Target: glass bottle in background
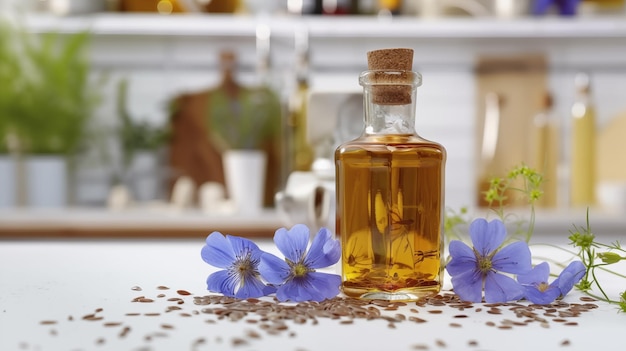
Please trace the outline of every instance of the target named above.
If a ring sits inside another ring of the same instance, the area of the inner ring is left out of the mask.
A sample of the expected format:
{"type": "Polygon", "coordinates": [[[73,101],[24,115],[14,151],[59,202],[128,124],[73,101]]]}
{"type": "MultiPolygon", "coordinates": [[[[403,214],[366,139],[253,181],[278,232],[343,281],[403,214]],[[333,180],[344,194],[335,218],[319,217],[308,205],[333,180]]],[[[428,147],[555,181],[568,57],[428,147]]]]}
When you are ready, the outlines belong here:
{"type": "Polygon", "coordinates": [[[286,140],[288,157],[287,162],[287,168],[291,171],[309,171],[313,160],[313,151],[307,139],[307,101],[309,89],[308,72],[309,63],[308,61],[309,57],[308,31],[302,29],[295,32],[296,70],[296,89],[290,97],[288,105],[287,132],[287,136],[286,140]]]}
{"type": "Polygon", "coordinates": [[[335,153],[337,207],[336,230],[342,241],[342,290],[347,296],[366,299],[413,300],[439,291],[442,283],[442,258],[444,203],[444,172],[446,151],[440,144],[424,139],[415,132],[415,92],[421,81],[421,75],[412,71],[413,50],[407,49],[374,50],[368,53],[368,69],[358,79],[364,90],[365,127],[361,136],[338,147],[335,153]]]}
{"type": "Polygon", "coordinates": [[[553,99],[550,93],[546,92],[543,98],[541,110],[533,119],[533,133],[532,137],[533,141],[532,146],[533,168],[537,170],[543,174],[544,181],[543,186],[543,195],[537,202],[537,206],[548,208],[557,208],[559,201],[558,197],[559,180],[560,152],[560,123],[557,115],[555,115],[553,108],[553,99]]]}
{"type": "Polygon", "coordinates": [[[571,146],[571,156],[570,163],[571,167],[570,176],[570,203],[572,207],[581,207],[593,205],[595,203],[596,161],[596,121],[595,111],[590,94],[590,79],[587,74],[581,73],[576,76],[575,83],[577,94],[576,100],[572,107],[571,146]]]}

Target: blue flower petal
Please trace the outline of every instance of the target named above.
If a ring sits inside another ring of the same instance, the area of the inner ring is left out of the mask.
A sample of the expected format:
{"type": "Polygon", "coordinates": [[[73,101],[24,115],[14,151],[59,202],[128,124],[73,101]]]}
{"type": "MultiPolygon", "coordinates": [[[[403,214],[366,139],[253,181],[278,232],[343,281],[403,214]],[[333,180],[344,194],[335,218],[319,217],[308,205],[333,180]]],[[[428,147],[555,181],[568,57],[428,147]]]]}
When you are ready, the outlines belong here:
{"type": "Polygon", "coordinates": [[[475,255],[471,248],[464,243],[458,240],[452,240],[449,245],[449,253],[452,258],[450,262],[446,265],[446,269],[451,276],[454,276],[463,273],[467,271],[476,269],[477,263],[475,255]]]}
{"type": "Polygon", "coordinates": [[[274,241],[277,247],[284,256],[289,260],[293,262],[298,262],[303,258],[307,248],[309,240],[309,231],[308,227],[302,224],[296,224],[289,230],[281,228],[276,231],[274,237],[274,241]]]}
{"type": "Polygon", "coordinates": [[[339,288],[341,284],[341,278],[339,275],[319,272],[311,272],[307,274],[306,279],[314,291],[311,295],[311,299],[318,302],[335,297],[340,293],[339,288]]]}
{"type": "Polygon", "coordinates": [[[210,291],[220,293],[226,296],[233,297],[235,296],[235,290],[240,282],[237,276],[231,274],[226,270],[222,270],[211,274],[207,279],[207,289],[210,291]]]}
{"type": "Polygon", "coordinates": [[[311,287],[304,278],[297,278],[288,281],[277,289],[276,296],[279,301],[295,301],[297,302],[304,301],[312,300],[311,287]]]}
{"type": "Polygon", "coordinates": [[[489,222],[482,218],[478,218],[471,223],[469,229],[471,240],[476,251],[483,256],[486,256],[498,248],[503,242],[506,236],[506,229],[502,221],[496,219],[489,222]]]}
{"type": "Polygon", "coordinates": [[[576,283],[578,283],[586,273],[586,268],[582,262],[578,261],[573,261],[563,270],[559,276],[552,284],[559,288],[561,296],[564,296],[568,294],[576,283]]]}
{"type": "Polygon", "coordinates": [[[468,270],[455,276],[452,276],[451,280],[453,287],[454,292],[464,301],[477,302],[482,302],[482,283],[483,281],[482,276],[479,271],[475,270],[468,270]]]}
{"type": "Polygon", "coordinates": [[[283,260],[272,254],[268,253],[262,253],[261,258],[258,268],[260,275],[269,283],[278,285],[283,284],[290,274],[290,268],[288,264],[283,260]]]}
{"type": "Polygon", "coordinates": [[[218,232],[213,232],[206,238],[206,244],[201,251],[201,256],[204,261],[213,266],[220,268],[227,268],[232,265],[232,264],[235,259],[235,253],[228,239],[218,232]]]}
{"type": "Polygon", "coordinates": [[[243,280],[243,284],[240,285],[238,290],[235,293],[234,297],[242,299],[251,298],[255,298],[259,297],[264,296],[272,292],[273,289],[266,289],[268,288],[259,278],[252,276],[248,276],[243,280]]]}
{"type": "Polygon", "coordinates": [[[518,282],[524,285],[536,285],[542,283],[547,283],[549,278],[550,270],[549,264],[546,262],[542,262],[534,267],[530,272],[523,274],[518,274],[517,277],[518,282]]]}
{"type": "Polygon", "coordinates": [[[236,257],[240,257],[246,255],[250,252],[250,257],[253,261],[257,261],[260,257],[262,252],[256,244],[251,240],[235,236],[227,235],[226,234],[226,238],[230,243],[233,249],[234,254],[236,257]]]}
{"type": "Polygon", "coordinates": [[[305,259],[304,264],[309,268],[315,269],[328,267],[337,263],[341,256],[341,249],[339,240],[333,239],[330,231],[325,228],[321,228],[314,238],[310,248],[309,249],[305,259]]]}
{"type": "Polygon", "coordinates": [[[535,304],[545,305],[552,303],[555,299],[559,297],[560,293],[559,289],[555,287],[550,286],[549,288],[544,291],[540,291],[536,286],[532,285],[533,286],[525,286],[525,298],[535,304]]]}
{"type": "Polygon", "coordinates": [[[525,294],[525,289],[520,284],[510,277],[500,274],[489,272],[485,279],[485,285],[484,289],[485,299],[486,303],[501,303],[521,299],[525,294]]]}
{"type": "Polygon", "coordinates": [[[498,271],[516,274],[523,274],[527,273],[532,269],[531,254],[528,244],[522,241],[518,241],[508,245],[496,252],[492,259],[492,267],[498,271]]]}

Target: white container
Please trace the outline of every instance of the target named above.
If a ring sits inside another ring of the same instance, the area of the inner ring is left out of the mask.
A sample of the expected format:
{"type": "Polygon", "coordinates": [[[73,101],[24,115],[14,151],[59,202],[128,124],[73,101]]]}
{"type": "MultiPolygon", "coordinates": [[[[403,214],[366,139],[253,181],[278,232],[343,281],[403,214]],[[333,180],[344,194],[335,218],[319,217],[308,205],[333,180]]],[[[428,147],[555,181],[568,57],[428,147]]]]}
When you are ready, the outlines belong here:
{"type": "Polygon", "coordinates": [[[17,203],[17,163],[14,158],[8,155],[0,155],[0,208],[16,207],[17,203]]]}
{"type": "Polygon", "coordinates": [[[261,212],[263,205],[265,178],[267,163],[267,157],[264,151],[256,150],[230,150],[223,153],[223,157],[225,180],[227,189],[229,196],[233,201],[238,214],[257,214],[261,212]]]}
{"type": "Polygon", "coordinates": [[[37,156],[30,156],[25,159],[26,187],[26,204],[31,207],[63,207],[67,205],[68,174],[66,157],[54,155],[37,156]]]}
{"type": "Polygon", "coordinates": [[[160,161],[158,153],[153,151],[140,151],[134,153],[129,170],[130,180],[130,188],[133,199],[139,202],[146,202],[158,200],[161,197],[163,188],[160,166],[160,161]]]}

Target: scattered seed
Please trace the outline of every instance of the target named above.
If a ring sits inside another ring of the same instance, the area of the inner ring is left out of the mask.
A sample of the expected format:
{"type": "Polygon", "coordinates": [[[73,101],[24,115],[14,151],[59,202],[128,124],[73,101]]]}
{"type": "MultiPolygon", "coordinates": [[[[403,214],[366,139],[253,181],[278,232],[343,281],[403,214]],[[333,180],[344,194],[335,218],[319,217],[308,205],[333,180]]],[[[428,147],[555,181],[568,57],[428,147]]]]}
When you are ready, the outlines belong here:
{"type": "Polygon", "coordinates": [[[435,314],[440,314],[444,311],[440,310],[429,310],[428,313],[435,314]]]}
{"type": "Polygon", "coordinates": [[[112,327],[119,326],[123,323],[119,322],[107,322],[102,325],[106,327],[112,327]]]}
{"type": "Polygon", "coordinates": [[[96,340],[96,344],[101,345],[105,343],[105,339],[103,338],[99,338],[96,340]]]}
{"type": "Polygon", "coordinates": [[[591,297],[585,296],[584,296],[580,297],[581,302],[582,301],[589,302],[594,302],[598,300],[596,299],[591,297]]]}
{"type": "Polygon", "coordinates": [[[124,315],[129,316],[138,316],[141,314],[139,313],[127,313],[124,315]]]}
{"type": "Polygon", "coordinates": [[[191,293],[185,290],[177,290],[177,293],[180,295],[186,296],[191,295],[191,293]]]}
{"type": "Polygon", "coordinates": [[[162,298],[166,296],[165,294],[159,294],[158,293],[157,298],[162,298]]]}
{"type": "Polygon", "coordinates": [[[170,324],[161,324],[161,328],[166,329],[174,329],[174,326],[170,324]]]}
{"type": "Polygon", "coordinates": [[[442,340],[441,339],[437,339],[435,342],[437,346],[438,346],[443,348],[447,346],[445,342],[442,340]]]}
{"type": "Polygon", "coordinates": [[[120,339],[121,338],[127,337],[125,336],[130,332],[131,328],[127,326],[125,326],[122,330],[119,335],[120,339]]]}
{"type": "Polygon", "coordinates": [[[412,348],[415,350],[427,350],[429,349],[428,345],[422,344],[417,344],[412,346],[412,348]]]}
{"type": "Polygon", "coordinates": [[[488,326],[492,327],[496,325],[495,323],[491,321],[487,321],[485,324],[488,326]]]}
{"type": "Polygon", "coordinates": [[[44,320],[39,323],[42,325],[48,325],[57,324],[57,321],[55,320],[44,320]]]}
{"type": "Polygon", "coordinates": [[[144,316],[160,316],[160,313],[144,313],[144,316]]]}
{"type": "Polygon", "coordinates": [[[470,316],[466,315],[456,315],[452,318],[467,318],[470,316]]]}
{"type": "Polygon", "coordinates": [[[566,339],[561,342],[561,346],[568,346],[572,343],[567,339],[566,339]]]}
{"type": "Polygon", "coordinates": [[[353,324],[353,320],[343,320],[339,323],[342,324],[353,324]]]}
{"type": "Polygon", "coordinates": [[[132,289],[130,290],[137,291],[142,291],[142,288],[139,286],[134,286],[130,288],[132,289]]]}
{"type": "Polygon", "coordinates": [[[416,317],[412,316],[411,316],[407,318],[409,319],[407,320],[418,323],[423,323],[427,322],[427,321],[421,318],[416,317]]]}
{"type": "Polygon", "coordinates": [[[449,326],[451,327],[458,328],[462,327],[462,325],[458,323],[450,323],[449,326]]]}
{"type": "Polygon", "coordinates": [[[232,341],[233,346],[239,346],[248,344],[248,343],[245,339],[241,338],[233,338],[232,341]]]}
{"type": "Polygon", "coordinates": [[[170,288],[166,286],[160,285],[161,286],[157,286],[157,290],[169,290],[170,288]]]}
{"type": "Polygon", "coordinates": [[[569,326],[576,326],[579,324],[576,322],[566,322],[568,323],[564,323],[564,325],[569,326]]]}
{"type": "Polygon", "coordinates": [[[501,325],[497,327],[500,329],[512,329],[512,326],[510,325],[501,325]]]}
{"type": "Polygon", "coordinates": [[[478,346],[478,341],[474,340],[469,340],[468,342],[468,346],[472,346],[474,347],[478,346]]]}

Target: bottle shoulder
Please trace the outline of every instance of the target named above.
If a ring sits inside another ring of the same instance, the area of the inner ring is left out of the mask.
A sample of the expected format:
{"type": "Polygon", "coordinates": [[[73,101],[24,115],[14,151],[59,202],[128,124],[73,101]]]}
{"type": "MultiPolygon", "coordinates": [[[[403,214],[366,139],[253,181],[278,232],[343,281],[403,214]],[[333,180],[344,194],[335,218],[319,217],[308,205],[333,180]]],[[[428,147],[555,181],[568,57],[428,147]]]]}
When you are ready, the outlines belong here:
{"type": "Polygon", "coordinates": [[[437,142],[425,139],[415,134],[409,135],[370,135],[362,136],[356,139],[342,143],[337,149],[337,153],[353,152],[361,150],[366,151],[381,152],[406,151],[418,149],[421,150],[429,150],[435,153],[441,153],[445,155],[446,151],[445,147],[437,142]]]}

